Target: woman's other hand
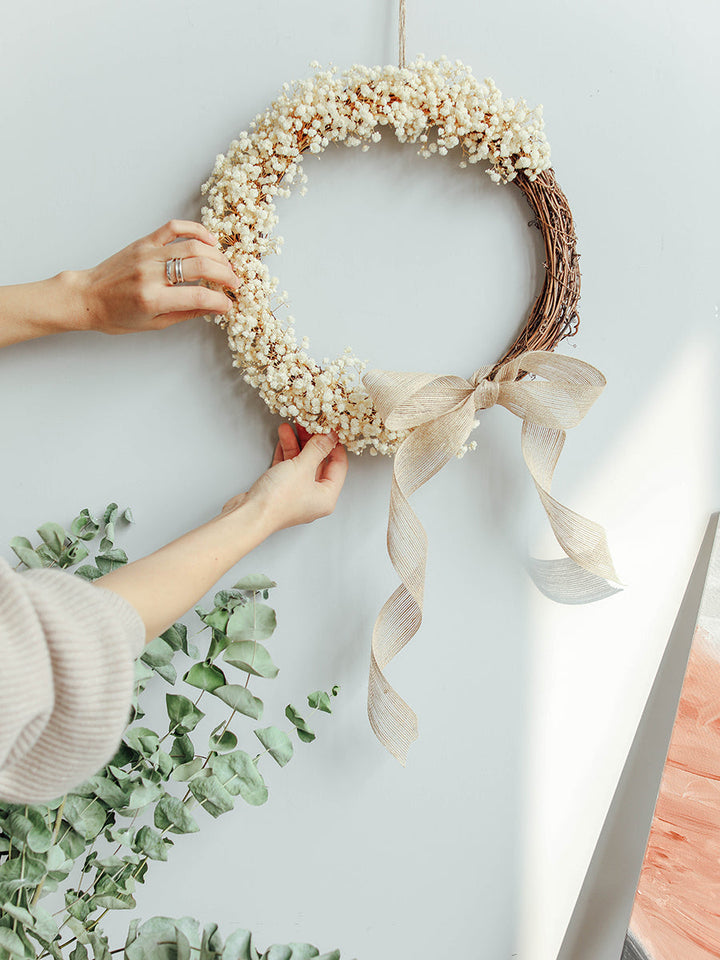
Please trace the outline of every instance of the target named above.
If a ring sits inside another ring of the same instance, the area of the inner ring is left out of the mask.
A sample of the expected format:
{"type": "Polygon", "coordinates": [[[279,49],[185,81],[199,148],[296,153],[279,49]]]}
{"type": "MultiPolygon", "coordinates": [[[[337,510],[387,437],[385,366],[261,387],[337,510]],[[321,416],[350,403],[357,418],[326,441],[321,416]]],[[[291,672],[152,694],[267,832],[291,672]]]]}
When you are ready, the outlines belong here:
{"type": "Polygon", "coordinates": [[[188,285],[200,281],[208,281],[235,290],[241,284],[229,262],[218,247],[216,238],[202,225],[193,221],[170,220],[156,231],[134,242],[93,268],[74,273],[80,289],[85,313],[85,328],[111,334],[119,334],[164,328],[187,319],[214,313],[223,314],[231,307],[231,300],[222,292],[200,285],[188,285]],[[166,262],[174,258],[181,258],[184,283],[171,285],[166,276],[166,262]]]}
{"type": "Polygon", "coordinates": [[[270,531],[309,522],[332,513],[344,482],[348,466],[347,454],[334,433],[311,435],[299,424],[297,437],[290,423],[282,423],[278,428],[278,439],[271,467],[259,478],[247,492],[232,499],[223,507],[222,516],[227,516],[245,504],[252,504],[258,508],[270,531]]]}

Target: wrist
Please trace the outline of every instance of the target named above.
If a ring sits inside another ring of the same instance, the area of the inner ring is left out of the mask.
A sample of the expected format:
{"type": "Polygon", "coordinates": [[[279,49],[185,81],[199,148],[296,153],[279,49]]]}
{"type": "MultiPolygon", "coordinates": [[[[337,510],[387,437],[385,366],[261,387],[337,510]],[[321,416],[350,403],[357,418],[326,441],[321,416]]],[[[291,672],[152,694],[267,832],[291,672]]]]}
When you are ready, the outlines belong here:
{"type": "Polygon", "coordinates": [[[230,543],[237,543],[239,547],[249,539],[255,547],[279,528],[274,518],[268,503],[254,497],[246,499],[246,495],[232,500],[223,508],[223,512],[216,517],[211,523],[216,524],[223,532],[223,536],[228,538],[230,543]]]}
{"type": "Polygon", "coordinates": [[[36,313],[37,336],[73,331],[93,329],[92,321],[87,292],[88,288],[86,271],[65,270],[50,278],[38,283],[38,309],[36,313]]]}
{"type": "Polygon", "coordinates": [[[65,271],[45,280],[0,287],[0,347],[49,335],[73,330],[90,329],[90,319],[83,273],[78,271],[65,271]]]}

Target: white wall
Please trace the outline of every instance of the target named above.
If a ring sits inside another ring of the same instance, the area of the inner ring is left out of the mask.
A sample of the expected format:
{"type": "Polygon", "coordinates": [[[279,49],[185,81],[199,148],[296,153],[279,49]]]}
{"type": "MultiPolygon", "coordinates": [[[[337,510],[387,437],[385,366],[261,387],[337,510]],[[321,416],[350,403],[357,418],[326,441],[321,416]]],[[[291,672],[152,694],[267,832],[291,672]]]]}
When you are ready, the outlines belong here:
{"type": "MultiPolygon", "coordinates": [[[[404,771],[375,741],[364,714],[368,652],[374,616],[396,582],[384,550],[391,463],[383,458],[354,458],[342,498],[332,518],[276,535],[230,575],[262,570],[277,579],[278,632],[273,643],[282,674],[268,696],[268,712],[323,685],[342,684],[335,714],[286,770],[268,771],[272,798],[261,810],[240,808],[178,842],[169,865],[153,864],[134,913],[110,915],[106,927],[116,948],[131,916],[184,915],[257,930],[260,943],[307,939],[360,960],[457,956],[549,960],[556,956],[711,512],[720,499],[717,459],[717,241],[716,6],[697,0],[680,5],[658,0],[496,5],[408,0],[408,53],[459,57],[511,96],[543,104],[554,167],[575,215],[583,279],[580,335],[564,347],[605,372],[609,388],[569,439],[555,486],[567,503],[606,525],[626,591],[596,606],[556,607],[539,595],[521,570],[526,538],[544,540],[544,524],[519,451],[519,421],[500,408],[483,414],[476,453],[451,464],[414,499],[430,538],[425,617],[421,632],[392,668],[391,680],[419,713],[421,736],[404,771]]],[[[217,155],[287,81],[307,74],[309,61],[373,64],[396,61],[395,2],[136,2],[38,2],[5,10],[2,37],[0,284],[40,279],[66,268],[87,268],[174,216],[199,219],[200,189],[217,155]]],[[[367,155],[339,149],[307,162],[310,192],[279,207],[285,247],[276,267],[298,323],[318,357],[351,346],[374,365],[467,374],[497,356],[522,321],[541,281],[541,252],[520,192],[439,158],[424,162],[409,148],[384,142],[367,155]]],[[[231,368],[222,331],[199,320],[169,331],[118,338],[76,333],[8,348],[0,356],[3,542],[49,518],[67,522],[84,505],[98,510],[110,499],[133,506],[138,523],[124,544],[137,557],[207,518],[266,468],[277,422],[231,368]]],[[[612,946],[598,960],[617,956],[631,902],[596,906],[612,946]]],[[[167,686],[157,680],[148,717],[160,716],[167,686]]]]}

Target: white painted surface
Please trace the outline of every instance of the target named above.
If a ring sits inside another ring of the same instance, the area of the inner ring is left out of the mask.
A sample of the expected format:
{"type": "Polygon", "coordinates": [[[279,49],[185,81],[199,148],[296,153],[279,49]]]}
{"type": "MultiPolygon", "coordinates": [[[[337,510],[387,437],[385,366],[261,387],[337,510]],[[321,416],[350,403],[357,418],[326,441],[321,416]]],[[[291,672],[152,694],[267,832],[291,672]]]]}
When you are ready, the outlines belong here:
{"type": "MultiPolygon", "coordinates": [[[[709,3],[520,3],[505,7],[409,0],[408,50],[461,58],[511,96],[543,104],[556,173],[575,215],[583,276],[580,334],[566,350],[604,370],[610,385],[585,422],[571,434],[558,471],[556,492],[575,508],[604,523],[627,591],[596,606],[559,608],[538,595],[521,570],[526,533],[543,541],[543,520],[519,453],[519,421],[499,408],[482,416],[477,453],[449,466],[414,498],[430,539],[425,619],[421,632],[392,668],[391,679],[419,713],[421,736],[404,771],[375,743],[364,712],[371,623],[396,581],[383,551],[391,463],[356,457],[334,517],[269,539],[237,572],[266,571],[280,583],[275,599],[280,626],[272,645],[282,673],[267,695],[267,719],[318,686],[341,683],[336,713],[286,770],[268,771],[272,798],[264,809],[239,809],[178,842],[169,866],[155,864],[138,896],[137,916],[183,915],[256,930],[260,943],[305,938],[352,959],[455,956],[551,960],[556,955],[687,581],[708,517],[720,500],[717,464],[718,258],[715,110],[717,9],[709,3]]],[[[216,158],[286,81],[307,74],[309,60],[376,63],[395,60],[395,3],[337,4],[313,2],[100,4],[70,0],[62,5],[40,2],[6,11],[2,40],[3,220],[0,283],[16,283],[92,265],[173,216],[199,218],[201,184],[216,158]]],[[[383,143],[367,155],[339,149],[307,162],[310,192],[283,202],[279,232],[287,239],[278,270],[298,325],[319,357],[351,345],[372,364],[466,374],[496,357],[523,319],[541,279],[541,252],[520,192],[443,160],[422,161],[409,147],[383,143]]],[[[276,422],[230,367],[221,331],[198,320],[165,332],[117,338],[78,333],[12,347],[0,355],[3,539],[114,499],[133,506],[138,523],[124,544],[137,557],[207,518],[266,468],[276,422]]],[[[110,915],[106,928],[118,947],[132,913],[110,915]]],[[[147,719],[160,718],[166,685],[157,681],[147,719]]],[[[622,927],[629,903],[607,909],[607,923],[622,927]]]]}

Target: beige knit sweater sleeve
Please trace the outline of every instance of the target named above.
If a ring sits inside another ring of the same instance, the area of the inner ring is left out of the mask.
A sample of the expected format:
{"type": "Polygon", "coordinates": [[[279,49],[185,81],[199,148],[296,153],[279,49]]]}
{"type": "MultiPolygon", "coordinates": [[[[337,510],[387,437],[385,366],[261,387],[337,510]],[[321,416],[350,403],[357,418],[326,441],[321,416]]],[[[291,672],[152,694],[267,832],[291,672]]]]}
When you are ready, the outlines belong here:
{"type": "Polygon", "coordinates": [[[0,801],[19,803],[44,803],[64,794],[98,771],[112,758],[120,743],[131,709],[135,658],[143,651],[146,629],[137,611],[121,596],[62,571],[41,569],[18,573],[0,558],[0,801]]]}

